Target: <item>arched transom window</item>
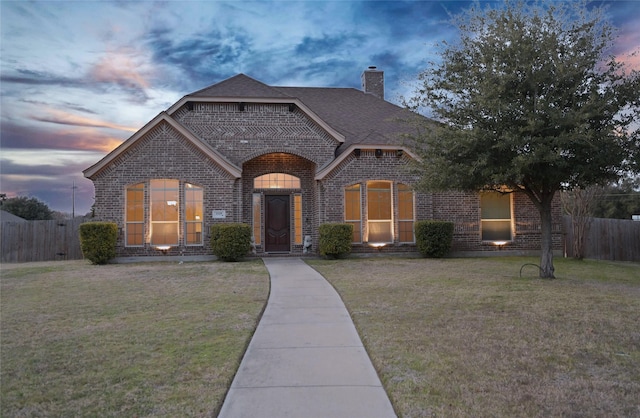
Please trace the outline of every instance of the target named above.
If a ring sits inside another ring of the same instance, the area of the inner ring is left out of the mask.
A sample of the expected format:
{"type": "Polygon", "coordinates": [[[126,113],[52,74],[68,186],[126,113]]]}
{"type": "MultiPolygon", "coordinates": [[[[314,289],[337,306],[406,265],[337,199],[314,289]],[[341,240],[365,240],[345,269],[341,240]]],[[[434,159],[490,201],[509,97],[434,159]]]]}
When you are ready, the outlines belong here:
{"type": "Polygon", "coordinates": [[[300,178],[284,173],[270,173],[254,178],[254,189],[298,189],[301,187],[300,178]]]}

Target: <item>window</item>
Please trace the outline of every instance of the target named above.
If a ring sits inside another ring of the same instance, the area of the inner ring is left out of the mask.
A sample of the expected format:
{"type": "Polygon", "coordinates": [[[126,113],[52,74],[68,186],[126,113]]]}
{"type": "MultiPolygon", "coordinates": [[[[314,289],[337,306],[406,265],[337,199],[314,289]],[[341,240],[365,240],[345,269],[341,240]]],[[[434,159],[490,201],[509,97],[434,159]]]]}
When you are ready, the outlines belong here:
{"type": "Polygon", "coordinates": [[[361,229],[362,231],[361,212],[361,198],[360,187],[359,183],[345,188],[345,193],[344,197],[345,201],[344,208],[345,206],[345,222],[353,225],[353,235],[352,242],[359,243],[362,241],[361,229]]]}
{"type": "Polygon", "coordinates": [[[156,246],[164,246],[177,245],[179,240],[178,222],[179,220],[179,184],[178,180],[163,179],[154,179],[150,181],[151,217],[151,245],[156,246]]]}
{"type": "Polygon", "coordinates": [[[142,246],[144,243],[144,184],[140,183],[127,187],[126,192],[126,213],[125,228],[126,246],[142,246]]]}
{"type": "Polygon", "coordinates": [[[367,190],[368,242],[373,243],[387,243],[393,241],[392,220],[392,213],[391,182],[381,181],[373,181],[367,183],[367,190]]]}
{"type": "Polygon", "coordinates": [[[300,178],[287,174],[283,173],[270,173],[254,178],[254,189],[300,189],[301,187],[300,178]]]}
{"type": "Polygon", "coordinates": [[[398,228],[399,242],[414,242],[414,196],[413,192],[409,186],[404,184],[398,184],[398,228]]]}
{"type": "Polygon", "coordinates": [[[185,245],[202,245],[203,241],[203,188],[187,183],[185,183],[185,245]]]}
{"type": "Polygon", "coordinates": [[[294,213],[294,243],[298,245],[302,245],[303,241],[302,232],[302,194],[293,194],[294,209],[293,207],[294,213]]]}
{"type": "Polygon", "coordinates": [[[512,240],[511,221],[511,195],[507,193],[491,192],[484,192],[480,194],[481,214],[482,241],[508,241],[512,240]]]}
{"type": "Polygon", "coordinates": [[[253,212],[253,233],[255,245],[261,245],[261,193],[254,193],[253,196],[252,208],[253,212]]]}

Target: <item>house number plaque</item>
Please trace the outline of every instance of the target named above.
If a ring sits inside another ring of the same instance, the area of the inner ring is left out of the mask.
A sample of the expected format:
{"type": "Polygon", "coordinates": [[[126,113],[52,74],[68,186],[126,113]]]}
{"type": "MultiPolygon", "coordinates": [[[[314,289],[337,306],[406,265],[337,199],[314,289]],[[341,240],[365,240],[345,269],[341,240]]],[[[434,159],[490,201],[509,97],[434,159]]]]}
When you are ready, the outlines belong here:
{"type": "Polygon", "coordinates": [[[214,210],[213,209],[212,214],[213,219],[222,219],[226,218],[226,211],[224,210],[214,210]]]}

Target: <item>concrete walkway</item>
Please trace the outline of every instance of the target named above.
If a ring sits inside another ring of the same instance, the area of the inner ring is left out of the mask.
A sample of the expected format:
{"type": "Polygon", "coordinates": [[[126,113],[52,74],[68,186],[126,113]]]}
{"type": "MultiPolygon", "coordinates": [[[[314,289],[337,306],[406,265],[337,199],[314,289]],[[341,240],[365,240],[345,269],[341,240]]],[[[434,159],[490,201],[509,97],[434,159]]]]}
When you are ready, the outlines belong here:
{"type": "Polygon", "coordinates": [[[341,299],[335,290],[322,276],[298,258],[269,258],[263,260],[271,277],[271,292],[266,309],[246,352],[219,414],[223,418],[255,417],[266,418],[270,417],[323,418],[396,417],[395,413],[341,299]]]}

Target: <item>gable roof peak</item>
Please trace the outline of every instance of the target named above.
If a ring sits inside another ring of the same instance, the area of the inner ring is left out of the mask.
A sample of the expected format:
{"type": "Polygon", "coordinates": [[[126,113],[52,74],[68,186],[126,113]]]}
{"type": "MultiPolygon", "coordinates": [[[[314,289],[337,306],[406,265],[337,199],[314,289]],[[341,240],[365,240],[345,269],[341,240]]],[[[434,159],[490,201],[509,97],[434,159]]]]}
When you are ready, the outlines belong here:
{"type": "Polygon", "coordinates": [[[232,77],[190,94],[186,97],[224,97],[247,98],[285,98],[290,97],[277,89],[241,73],[232,77]]]}

